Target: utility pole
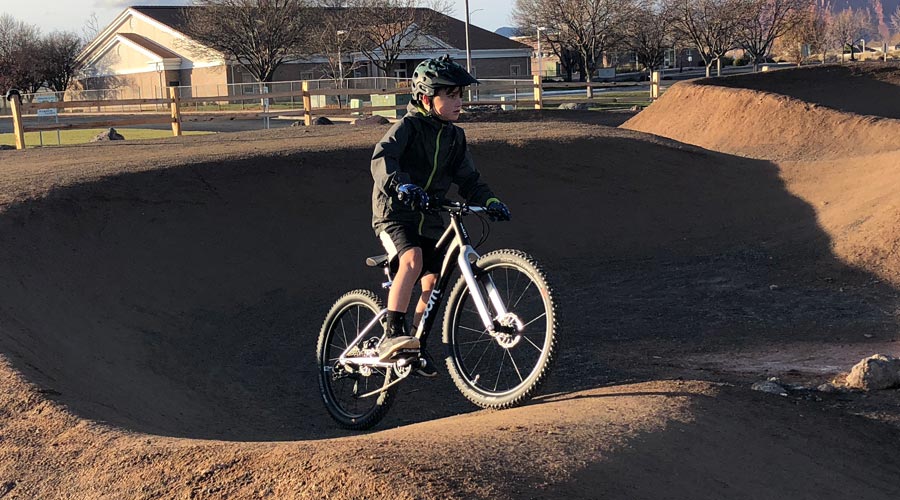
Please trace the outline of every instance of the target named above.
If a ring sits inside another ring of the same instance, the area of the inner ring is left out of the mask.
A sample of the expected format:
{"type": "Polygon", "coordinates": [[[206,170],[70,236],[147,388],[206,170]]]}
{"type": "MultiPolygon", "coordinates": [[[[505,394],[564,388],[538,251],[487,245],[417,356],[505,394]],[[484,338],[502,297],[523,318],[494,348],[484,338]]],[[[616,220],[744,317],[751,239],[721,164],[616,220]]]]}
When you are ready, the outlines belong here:
{"type": "Polygon", "coordinates": [[[465,31],[466,53],[467,72],[471,73],[472,69],[471,60],[471,54],[469,38],[470,10],[469,12],[469,1],[465,0],[465,31]]]}

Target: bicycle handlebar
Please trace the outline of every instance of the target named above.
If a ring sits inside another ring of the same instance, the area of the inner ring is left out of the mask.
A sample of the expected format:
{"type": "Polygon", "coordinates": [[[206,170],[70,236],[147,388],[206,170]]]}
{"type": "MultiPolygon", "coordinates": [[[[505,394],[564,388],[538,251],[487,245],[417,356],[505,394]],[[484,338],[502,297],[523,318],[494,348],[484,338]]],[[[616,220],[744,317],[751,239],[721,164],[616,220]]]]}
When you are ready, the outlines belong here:
{"type": "Polygon", "coordinates": [[[463,214],[487,212],[487,208],[485,207],[474,205],[469,205],[465,203],[449,200],[436,200],[440,206],[432,207],[430,201],[427,210],[437,212],[443,212],[463,214]]]}

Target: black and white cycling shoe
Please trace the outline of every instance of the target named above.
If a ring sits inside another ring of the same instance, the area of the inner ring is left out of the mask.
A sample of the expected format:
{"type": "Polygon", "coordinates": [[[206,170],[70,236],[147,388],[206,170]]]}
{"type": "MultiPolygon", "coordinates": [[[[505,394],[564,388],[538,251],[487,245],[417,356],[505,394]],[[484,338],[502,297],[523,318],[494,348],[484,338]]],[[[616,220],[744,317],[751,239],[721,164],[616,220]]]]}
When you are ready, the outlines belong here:
{"type": "Polygon", "coordinates": [[[396,337],[390,337],[384,340],[377,348],[379,361],[384,362],[388,362],[404,355],[417,355],[420,349],[420,342],[417,338],[410,336],[400,336],[396,337]]]}

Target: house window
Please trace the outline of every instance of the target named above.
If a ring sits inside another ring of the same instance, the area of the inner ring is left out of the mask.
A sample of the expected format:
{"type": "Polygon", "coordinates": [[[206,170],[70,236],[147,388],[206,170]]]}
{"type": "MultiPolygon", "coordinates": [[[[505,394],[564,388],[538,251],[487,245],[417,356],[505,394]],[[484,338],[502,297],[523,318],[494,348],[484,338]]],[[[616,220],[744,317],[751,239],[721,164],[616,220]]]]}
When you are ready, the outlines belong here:
{"type": "Polygon", "coordinates": [[[520,74],[520,65],[510,65],[510,75],[513,76],[519,76],[520,74]]]}
{"type": "Polygon", "coordinates": [[[394,69],[393,72],[393,76],[396,78],[400,78],[404,79],[407,78],[407,72],[406,68],[403,68],[399,69],[394,69]]]}
{"type": "Polygon", "coordinates": [[[313,78],[313,72],[311,71],[301,71],[300,74],[300,79],[303,80],[312,80],[313,78]]]}

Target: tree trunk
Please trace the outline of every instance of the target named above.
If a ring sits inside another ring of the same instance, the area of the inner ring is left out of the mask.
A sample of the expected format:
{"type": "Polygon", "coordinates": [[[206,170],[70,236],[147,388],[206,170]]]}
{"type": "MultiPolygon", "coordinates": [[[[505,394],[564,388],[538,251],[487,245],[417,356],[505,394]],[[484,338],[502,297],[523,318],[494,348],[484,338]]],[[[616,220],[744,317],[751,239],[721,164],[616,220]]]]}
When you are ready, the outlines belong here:
{"type": "Polygon", "coordinates": [[[705,74],[706,78],[709,78],[711,75],[712,60],[706,65],[706,70],[705,74]]]}
{"type": "Polygon", "coordinates": [[[587,98],[589,99],[593,99],[594,95],[593,94],[593,89],[591,85],[592,80],[592,76],[590,72],[586,71],[585,70],[586,75],[587,91],[587,98]]]}
{"type": "Polygon", "coordinates": [[[721,59],[719,56],[716,60],[717,66],[717,76],[721,76],[722,74],[722,68],[721,59]]]}

